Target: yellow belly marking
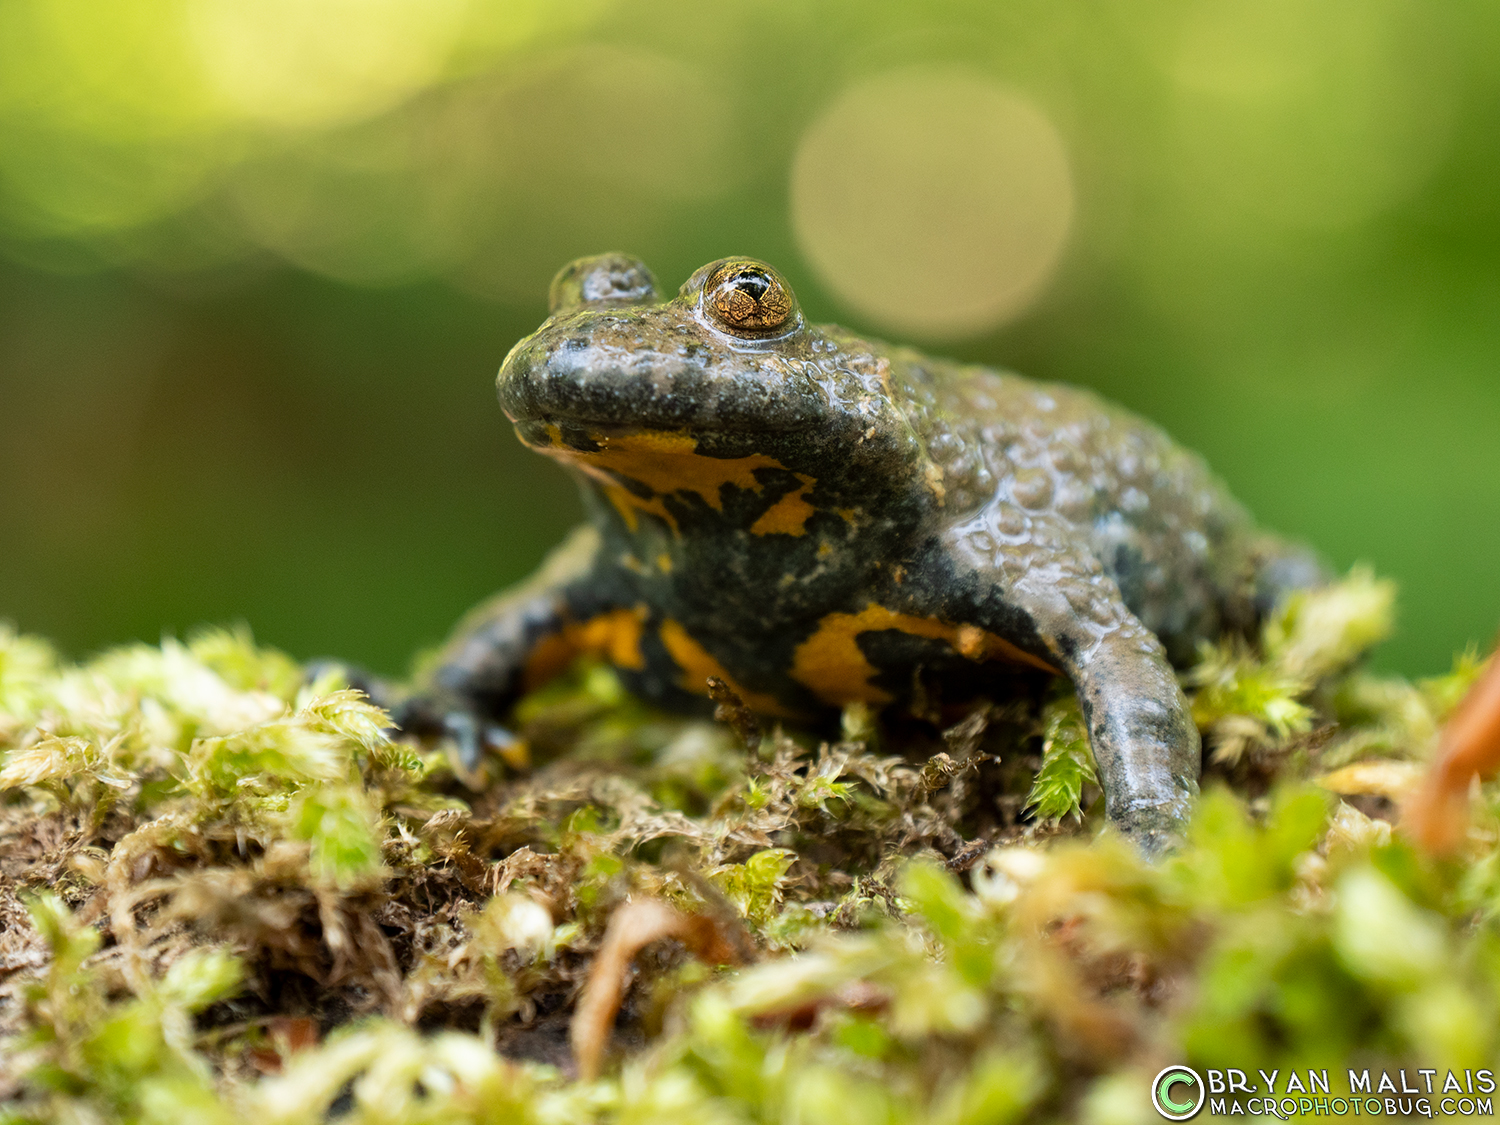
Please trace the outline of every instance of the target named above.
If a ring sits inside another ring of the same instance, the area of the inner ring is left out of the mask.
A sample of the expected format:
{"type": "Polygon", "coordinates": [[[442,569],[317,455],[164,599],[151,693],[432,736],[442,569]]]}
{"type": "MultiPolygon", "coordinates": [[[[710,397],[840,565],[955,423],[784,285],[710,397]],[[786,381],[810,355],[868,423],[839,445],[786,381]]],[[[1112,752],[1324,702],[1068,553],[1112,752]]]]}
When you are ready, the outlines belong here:
{"type": "Polygon", "coordinates": [[[806,533],[806,521],[817,511],[805,498],[817,480],[807,475],[796,473],[801,484],[799,488],[785,494],[753,523],[749,529],[755,535],[780,534],[800,536],[806,533]]]}
{"type": "Polygon", "coordinates": [[[711,676],[721,678],[752,710],[773,716],[790,717],[791,713],[772,695],[749,690],[740,685],[706,649],[678,622],[669,618],[662,622],[659,632],[664,647],[683,672],[678,685],[691,693],[708,696],[707,681],[711,676]]]}
{"type": "Polygon", "coordinates": [[[869,681],[878,672],[858,647],[857,639],[863,632],[894,629],[912,635],[943,641],[961,655],[975,662],[997,660],[1027,665],[1057,674],[1054,668],[993,633],[971,625],[954,625],[940,620],[899,613],[870,602],[859,614],[835,613],[823,616],[816,631],[796,649],[791,676],[829,705],[840,706],[857,701],[876,704],[889,702],[893,695],[869,681]]]}
{"type": "MultiPolygon", "coordinates": [[[[559,427],[547,426],[549,445],[530,445],[533,449],[571,465],[598,482],[631,531],[637,530],[640,512],[660,517],[675,533],[678,524],[663,503],[663,496],[676,492],[696,493],[714,511],[723,511],[721,491],[725,484],[760,493],[763,487],[753,474],[761,468],[785,469],[779,461],[759,453],[737,458],[716,458],[696,453],[697,438],[685,432],[642,431],[623,435],[589,435],[599,450],[578,450],[564,444],[559,427]],[[620,484],[621,477],[644,484],[654,495],[643,498],[620,484]]],[[[778,499],[749,529],[756,534],[804,534],[806,520],[815,511],[805,498],[816,478],[796,473],[802,487],[778,499]]]]}

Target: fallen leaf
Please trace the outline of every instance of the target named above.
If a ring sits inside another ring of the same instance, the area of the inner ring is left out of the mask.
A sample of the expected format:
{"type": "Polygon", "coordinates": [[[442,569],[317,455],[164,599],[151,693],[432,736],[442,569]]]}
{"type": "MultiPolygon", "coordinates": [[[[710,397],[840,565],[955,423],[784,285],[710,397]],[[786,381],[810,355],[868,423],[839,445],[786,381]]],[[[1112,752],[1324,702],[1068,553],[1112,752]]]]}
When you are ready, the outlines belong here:
{"type": "Polygon", "coordinates": [[[1438,752],[1425,781],[1403,810],[1403,827],[1421,847],[1433,854],[1452,852],[1467,833],[1469,787],[1474,777],[1490,777],[1500,770],[1500,660],[1492,657],[1485,672],[1465,697],[1442,732],[1438,752]]]}
{"type": "Polygon", "coordinates": [[[697,958],[711,964],[739,964],[741,959],[735,943],[712,917],[702,914],[686,915],[658,899],[637,899],[616,909],[592,966],[570,1026],[570,1039],[581,1079],[587,1081],[597,1077],[613,1022],[621,1003],[631,962],[641,949],[655,941],[672,937],[682,942],[697,958]]]}

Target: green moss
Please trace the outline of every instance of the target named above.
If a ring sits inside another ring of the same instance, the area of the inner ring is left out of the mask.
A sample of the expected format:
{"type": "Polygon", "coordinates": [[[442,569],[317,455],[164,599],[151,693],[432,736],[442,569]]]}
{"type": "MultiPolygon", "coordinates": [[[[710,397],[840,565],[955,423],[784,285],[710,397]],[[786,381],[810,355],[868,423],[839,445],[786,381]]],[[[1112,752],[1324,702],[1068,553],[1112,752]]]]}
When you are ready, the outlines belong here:
{"type": "Polygon", "coordinates": [[[1087,731],[1076,697],[1069,695],[1049,703],[1043,713],[1043,734],[1042,763],[1035,776],[1026,804],[1041,819],[1055,822],[1069,816],[1079,817],[1084,784],[1097,784],[1087,731]]]}
{"type": "Polygon", "coordinates": [[[112,651],[80,665],[60,661],[46,643],[0,629],[0,956],[0,1121],[527,1122],[980,1122],[1146,1120],[1146,1082],[1165,1059],[1201,1067],[1486,1066],[1500,1048],[1500,793],[1484,791],[1465,858],[1434,864],[1391,835],[1381,794],[1339,799],[1309,782],[1371,756],[1420,761],[1481,664],[1474,652],[1420,684],[1366,675],[1359,658],[1390,626],[1391,588],[1359,570],[1329,590],[1292,599],[1254,640],[1209,646],[1183,680],[1213,756],[1186,844],[1159,865],[1146,865],[1103,825],[1081,716],[1071,697],[997,702],[941,735],[853,710],[834,745],[774,730],[752,756],[726,727],[659,714],[625,694],[607,668],[583,667],[523,703],[517,718],[533,764],[513,760],[484,791],[465,790],[440,747],[392,741],[383,712],[332,680],[306,685],[299,667],[237,630],[112,651]],[[665,902],[735,950],[733,970],[695,960],[681,942],[655,942],[635,958],[604,1079],[571,1079],[565,1022],[618,906],[643,897],[665,902]]]}
{"type": "Polygon", "coordinates": [[[767,849],[751,855],[744,863],[723,865],[709,872],[709,877],[741,915],[751,923],[763,926],[777,916],[783,899],[782,886],[786,876],[796,859],[796,853],[788,849],[767,849]]]}

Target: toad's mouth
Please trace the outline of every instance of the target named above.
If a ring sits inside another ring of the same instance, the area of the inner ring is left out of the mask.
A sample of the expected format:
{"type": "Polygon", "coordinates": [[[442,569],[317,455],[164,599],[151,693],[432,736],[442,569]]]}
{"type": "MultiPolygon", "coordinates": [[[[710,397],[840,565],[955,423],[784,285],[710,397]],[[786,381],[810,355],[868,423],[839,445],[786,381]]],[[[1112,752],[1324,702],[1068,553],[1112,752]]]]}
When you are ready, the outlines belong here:
{"type": "Polygon", "coordinates": [[[506,418],[526,435],[521,439],[534,448],[545,444],[534,436],[552,427],[560,428],[567,444],[575,444],[581,435],[605,435],[618,436],[681,434],[749,439],[758,434],[789,434],[814,430],[827,423],[826,400],[818,397],[813,404],[818,410],[808,409],[806,402],[778,403],[764,395],[745,394],[743,384],[734,395],[723,391],[664,395],[653,400],[643,396],[631,401],[627,410],[617,401],[582,403],[578,394],[545,396],[528,387],[523,391],[514,387],[502,388],[501,405],[506,418]]]}
{"type": "Polygon", "coordinates": [[[668,432],[722,433],[729,436],[818,429],[830,423],[833,406],[829,392],[802,363],[793,364],[773,355],[758,356],[754,362],[717,355],[666,355],[647,350],[605,349],[583,337],[571,340],[554,327],[524,340],[509,353],[496,379],[500,407],[512,421],[532,429],[556,422],[569,438],[581,430],[617,432],[630,428],[668,432]]]}
{"type": "Polygon", "coordinates": [[[679,522],[664,500],[676,494],[696,495],[713,511],[723,513],[726,487],[763,495],[776,480],[781,481],[780,495],[770,494],[767,506],[747,528],[754,534],[804,534],[806,521],[815,511],[806,497],[817,481],[804,473],[790,473],[781,462],[760,452],[738,457],[717,457],[698,451],[698,438],[685,431],[638,430],[614,434],[599,432],[565,437],[560,427],[552,423],[537,430],[517,425],[517,435],[524,444],[581,472],[600,488],[633,532],[642,513],[660,518],[675,533],[680,531],[679,522]]]}

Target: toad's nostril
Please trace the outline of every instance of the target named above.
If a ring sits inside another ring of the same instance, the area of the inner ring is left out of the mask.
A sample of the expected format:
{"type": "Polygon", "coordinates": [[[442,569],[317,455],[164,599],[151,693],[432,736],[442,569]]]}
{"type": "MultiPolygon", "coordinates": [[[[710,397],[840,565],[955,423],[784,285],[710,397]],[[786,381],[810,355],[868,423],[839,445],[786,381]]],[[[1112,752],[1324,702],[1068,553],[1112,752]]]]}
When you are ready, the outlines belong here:
{"type": "Polygon", "coordinates": [[[608,253],[576,260],[563,268],[552,281],[549,291],[549,314],[555,316],[587,305],[615,305],[644,303],[657,298],[658,292],[654,278],[645,264],[638,259],[622,253],[608,253]]]}

